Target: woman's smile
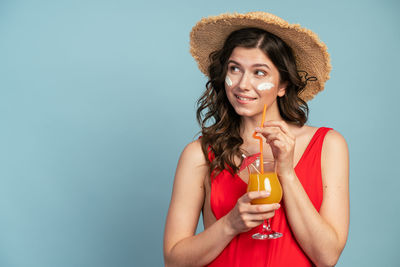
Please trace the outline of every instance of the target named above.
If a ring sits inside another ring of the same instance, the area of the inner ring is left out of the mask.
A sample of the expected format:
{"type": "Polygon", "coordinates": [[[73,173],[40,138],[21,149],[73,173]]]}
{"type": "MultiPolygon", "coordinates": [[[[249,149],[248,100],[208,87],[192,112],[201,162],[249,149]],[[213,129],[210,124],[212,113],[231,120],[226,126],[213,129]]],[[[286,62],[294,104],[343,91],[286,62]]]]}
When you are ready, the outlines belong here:
{"type": "Polygon", "coordinates": [[[253,101],[257,99],[258,98],[255,98],[239,94],[235,94],[235,96],[238,100],[239,103],[245,104],[253,101]]]}

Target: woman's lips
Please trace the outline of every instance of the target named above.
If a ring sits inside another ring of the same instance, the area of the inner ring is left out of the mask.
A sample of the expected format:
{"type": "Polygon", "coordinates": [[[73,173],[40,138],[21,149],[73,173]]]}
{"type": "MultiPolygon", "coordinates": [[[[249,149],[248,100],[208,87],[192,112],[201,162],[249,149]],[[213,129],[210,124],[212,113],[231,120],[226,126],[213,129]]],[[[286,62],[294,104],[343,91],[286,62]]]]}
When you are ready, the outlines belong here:
{"type": "Polygon", "coordinates": [[[253,101],[257,99],[255,98],[249,97],[241,95],[236,95],[235,93],[235,96],[238,102],[241,103],[248,103],[253,101]]]}

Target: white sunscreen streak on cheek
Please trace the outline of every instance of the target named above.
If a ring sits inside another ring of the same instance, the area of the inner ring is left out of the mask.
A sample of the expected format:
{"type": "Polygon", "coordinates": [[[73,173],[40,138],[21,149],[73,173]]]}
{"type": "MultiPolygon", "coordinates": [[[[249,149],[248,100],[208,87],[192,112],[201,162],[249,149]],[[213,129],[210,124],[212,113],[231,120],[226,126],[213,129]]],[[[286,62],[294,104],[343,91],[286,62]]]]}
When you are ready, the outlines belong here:
{"type": "Polygon", "coordinates": [[[232,86],[232,82],[230,78],[228,77],[230,76],[226,76],[225,83],[226,81],[226,83],[229,87],[232,86]]]}
{"type": "Polygon", "coordinates": [[[261,91],[265,90],[269,90],[274,87],[274,84],[273,84],[269,82],[265,82],[267,83],[262,83],[257,86],[257,89],[261,91]]]}

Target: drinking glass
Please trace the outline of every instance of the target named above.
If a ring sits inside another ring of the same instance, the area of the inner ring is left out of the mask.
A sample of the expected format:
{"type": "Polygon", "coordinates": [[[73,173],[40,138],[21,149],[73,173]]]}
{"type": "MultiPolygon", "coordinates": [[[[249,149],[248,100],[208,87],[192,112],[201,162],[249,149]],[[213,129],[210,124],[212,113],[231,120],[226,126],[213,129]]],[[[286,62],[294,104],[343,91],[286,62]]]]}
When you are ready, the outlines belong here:
{"type": "MultiPolygon", "coordinates": [[[[264,159],[261,161],[258,155],[253,163],[248,164],[247,169],[249,177],[247,192],[254,191],[263,191],[265,190],[270,192],[270,196],[265,198],[257,199],[251,201],[252,204],[268,204],[279,203],[282,198],[282,188],[276,173],[275,166],[275,161],[272,159],[264,159]],[[261,163],[264,167],[264,173],[261,173],[261,163]]],[[[282,237],[282,233],[277,232],[271,229],[269,219],[263,221],[262,231],[251,236],[255,239],[274,239],[282,237]]]]}

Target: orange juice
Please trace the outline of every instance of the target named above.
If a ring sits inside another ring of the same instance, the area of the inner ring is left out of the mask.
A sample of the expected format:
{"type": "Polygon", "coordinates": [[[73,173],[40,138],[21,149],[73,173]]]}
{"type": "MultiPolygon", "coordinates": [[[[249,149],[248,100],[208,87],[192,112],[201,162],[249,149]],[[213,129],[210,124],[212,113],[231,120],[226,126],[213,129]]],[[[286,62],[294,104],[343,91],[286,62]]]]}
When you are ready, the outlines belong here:
{"type": "Polygon", "coordinates": [[[282,189],[277,176],[276,172],[265,172],[264,174],[254,173],[250,173],[247,191],[263,191],[265,190],[270,191],[270,196],[266,198],[256,199],[251,201],[252,204],[266,204],[279,203],[282,198],[282,189]]]}

